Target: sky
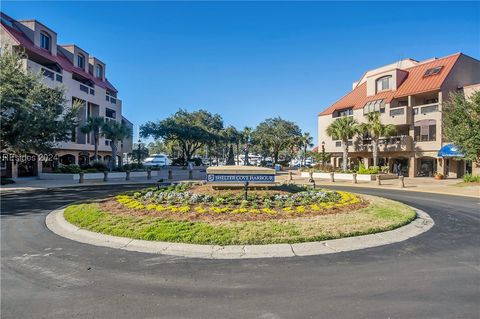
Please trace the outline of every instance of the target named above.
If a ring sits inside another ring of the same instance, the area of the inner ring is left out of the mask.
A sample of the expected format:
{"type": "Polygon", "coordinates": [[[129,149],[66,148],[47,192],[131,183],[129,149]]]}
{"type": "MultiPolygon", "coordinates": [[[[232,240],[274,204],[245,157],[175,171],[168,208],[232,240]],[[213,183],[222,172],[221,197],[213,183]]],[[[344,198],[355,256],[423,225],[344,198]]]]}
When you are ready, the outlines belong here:
{"type": "Polygon", "coordinates": [[[474,2],[267,2],[114,2],[16,2],[2,1],[2,11],[18,20],[35,18],[57,32],[59,44],[75,44],[106,63],[106,76],[118,90],[125,116],[135,124],[135,140],[138,135],[138,126],[148,121],[160,120],[174,113],[180,108],[191,110],[203,109],[222,115],[225,125],[233,125],[240,129],[246,126],[254,127],[264,119],[278,116],[297,123],[303,131],[311,133],[316,141],[317,114],[350,91],[353,82],[359,79],[365,71],[406,58],[420,60],[462,52],[475,58],[480,59],[480,2],[474,2]]]}

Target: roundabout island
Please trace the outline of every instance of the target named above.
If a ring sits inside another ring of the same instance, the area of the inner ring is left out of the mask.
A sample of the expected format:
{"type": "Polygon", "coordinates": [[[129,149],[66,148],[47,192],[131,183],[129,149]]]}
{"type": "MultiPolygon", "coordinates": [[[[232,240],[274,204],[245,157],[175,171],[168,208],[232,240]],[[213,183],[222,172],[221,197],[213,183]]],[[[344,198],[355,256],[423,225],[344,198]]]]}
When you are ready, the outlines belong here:
{"type": "MultiPolygon", "coordinates": [[[[401,241],[419,234],[432,227],[433,222],[427,214],[401,203],[383,198],[294,184],[256,183],[249,184],[191,182],[152,187],[129,191],[118,195],[88,202],[77,203],[55,211],[47,217],[47,226],[56,233],[65,237],[90,244],[139,251],[192,257],[233,259],[240,258],[286,257],[332,253],[378,246],[401,241]]],[[[255,178],[248,177],[252,172],[234,172],[219,168],[222,175],[239,175],[247,183],[255,178]]],[[[261,174],[266,175],[263,168],[261,174]]],[[[231,181],[231,177],[225,179],[231,181]]]]}

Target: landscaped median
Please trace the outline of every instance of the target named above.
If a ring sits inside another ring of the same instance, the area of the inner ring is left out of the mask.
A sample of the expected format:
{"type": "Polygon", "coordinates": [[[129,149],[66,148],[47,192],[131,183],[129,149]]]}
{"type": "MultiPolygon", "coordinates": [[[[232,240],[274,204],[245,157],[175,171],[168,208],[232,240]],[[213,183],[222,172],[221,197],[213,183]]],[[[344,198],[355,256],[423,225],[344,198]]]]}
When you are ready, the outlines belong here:
{"type": "Polygon", "coordinates": [[[415,219],[416,213],[412,208],[397,202],[377,197],[365,197],[345,192],[288,185],[250,190],[246,199],[241,189],[216,189],[206,185],[183,184],[158,189],[150,188],[106,199],[98,202],[72,205],[65,209],[64,216],[67,221],[82,229],[104,234],[142,240],[209,245],[256,245],[313,242],[370,234],[391,230],[407,224],[415,219]]]}

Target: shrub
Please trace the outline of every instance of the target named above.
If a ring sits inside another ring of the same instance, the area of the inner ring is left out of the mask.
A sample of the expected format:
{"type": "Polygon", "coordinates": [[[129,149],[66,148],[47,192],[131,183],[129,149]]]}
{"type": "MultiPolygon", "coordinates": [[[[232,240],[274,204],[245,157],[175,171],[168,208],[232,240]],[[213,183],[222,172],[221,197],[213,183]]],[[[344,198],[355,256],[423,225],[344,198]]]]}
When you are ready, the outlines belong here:
{"type": "Polygon", "coordinates": [[[95,169],[100,172],[102,172],[108,170],[108,168],[106,164],[104,162],[100,161],[94,161],[90,166],[90,167],[95,169]]]}
{"type": "Polygon", "coordinates": [[[362,164],[364,163],[360,163],[358,170],[358,174],[378,174],[380,171],[380,167],[376,166],[373,166],[369,168],[364,168],[366,167],[362,164]]]}
{"type": "Polygon", "coordinates": [[[191,160],[194,162],[195,166],[201,166],[203,163],[201,158],[195,158],[191,160]]]}
{"type": "Polygon", "coordinates": [[[71,164],[67,165],[59,164],[59,166],[53,171],[57,173],[62,173],[77,174],[81,172],[82,172],[82,170],[79,165],[75,164],[71,164]]]}
{"type": "Polygon", "coordinates": [[[0,180],[0,184],[2,185],[13,184],[16,182],[10,178],[8,178],[2,177],[0,180]]]}
{"type": "Polygon", "coordinates": [[[463,181],[469,183],[480,183],[480,175],[473,175],[468,173],[463,176],[463,181]]]}
{"type": "Polygon", "coordinates": [[[185,158],[181,157],[175,159],[173,159],[172,164],[174,166],[185,166],[186,164],[185,158]]]}

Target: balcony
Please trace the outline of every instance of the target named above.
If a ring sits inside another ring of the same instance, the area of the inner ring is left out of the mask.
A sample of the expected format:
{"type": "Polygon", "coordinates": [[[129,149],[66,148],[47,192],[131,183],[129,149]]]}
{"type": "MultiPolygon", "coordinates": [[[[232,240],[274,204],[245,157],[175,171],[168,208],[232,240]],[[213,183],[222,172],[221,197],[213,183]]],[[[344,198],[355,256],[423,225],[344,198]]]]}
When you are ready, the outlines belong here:
{"type": "Polygon", "coordinates": [[[412,109],[407,106],[402,106],[394,107],[388,106],[386,109],[385,113],[382,114],[382,121],[384,124],[401,125],[407,125],[412,123],[412,109]]]}
{"type": "Polygon", "coordinates": [[[430,113],[438,112],[439,110],[439,104],[437,103],[432,103],[428,104],[420,105],[413,107],[413,113],[415,116],[420,115],[426,115],[430,113]]]}
{"type": "MultiPolygon", "coordinates": [[[[379,152],[388,152],[411,151],[413,148],[413,138],[408,135],[401,135],[397,136],[393,136],[388,138],[383,138],[379,139],[379,152]]],[[[354,151],[359,152],[372,152],[371,139],[356,139],[354,146],[354,151]]]]}

